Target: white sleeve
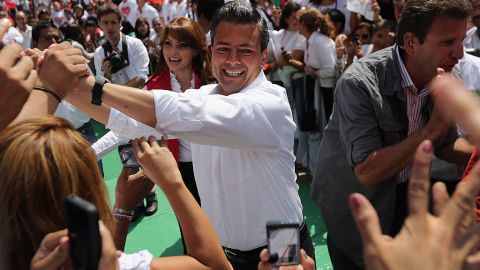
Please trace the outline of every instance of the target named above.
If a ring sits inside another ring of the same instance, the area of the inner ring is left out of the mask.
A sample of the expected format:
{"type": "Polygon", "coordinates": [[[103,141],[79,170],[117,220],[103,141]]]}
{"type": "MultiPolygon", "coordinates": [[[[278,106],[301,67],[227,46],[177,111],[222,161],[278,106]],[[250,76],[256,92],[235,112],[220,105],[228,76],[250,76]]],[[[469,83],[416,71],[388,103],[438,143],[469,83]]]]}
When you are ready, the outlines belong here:
{"type": "Polygon", "coordinates": [[[335,63],[336,59],[335,50],[332,50],[330,46],[328,46],[332,44],[325,44],[317,43],[315,48],[316,54],[319,60],[320,66],[318,70],[316,71],[316,75],[320,78],[329,78],[334,76],[335,70],[335,63]]]}
{"type": "Polygon", "coordinates": [[[147,250],[143,250],[141,251],[136,253],[130,254],[122,253],[120,257],[118,258],[119,266],[119,270],[149,270],[150,268],[151,263],[153,259],[153,255],[149,252],[147,250]]]}
{"type": "Polygon", "coordinates": [[[133,47],[131,51],[132,51],[131,56],[129,53],[129,58],[132,65],[135,70],[136,75],[134,75],[144,80],[146,80],[148,76],[149,57],[148,54],[147,50],[143,43],[139,40],[136,40],[133,47]]]}
{"type": "Polygon", "coordinates": [[[142,137],[146,137],[153,136],[159,139],[164,135],[155,129],[136,120],[131,118],[117,110],[111,107],[108,121],[106,127],[117,134],[115,135],[129,139],[136,139],[142,137]]]}
{"type": "Polygon", "coordinates": [[[96,155],[98,160],[102,159],[105,155],[109,153],[120,145],[127,143],[128,143],[129,139],[126,137],[121,136],[111,131],[109,132],[103,136],[92,145],[92,147],[96,155]]]}
{"type": "Polygon", "coordinates": [[[104,57],[103,47],[102,49],[101,45],[99,48],[97,48],[94,54],[94,63],[96,74],[94,75],[100,76],[104,76],[103,70],[102,67],[102,61],[104,57]]]}
{"type": "Polygon", "coordinates": [[[161,130],[187,140],[192,143],[221,146],[241,149],[245,148],[277,151],[283,138],[290,127],[295,125],[291,119],[291,113],[285,92],[271,84],[267,88],[251,90],[247,93],[238,93],[227,96],[221,95],[207,95],[196,98],[187,93],[177,94],[170,91],[153,91],[155,104],[157,123],[157,130],[161,130]]]}

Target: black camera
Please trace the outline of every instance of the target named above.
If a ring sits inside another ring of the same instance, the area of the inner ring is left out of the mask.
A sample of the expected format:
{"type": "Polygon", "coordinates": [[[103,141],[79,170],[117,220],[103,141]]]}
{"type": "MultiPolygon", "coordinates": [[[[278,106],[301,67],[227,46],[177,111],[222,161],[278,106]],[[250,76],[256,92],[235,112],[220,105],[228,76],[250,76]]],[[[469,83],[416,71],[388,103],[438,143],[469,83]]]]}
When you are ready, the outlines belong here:
{"type": "Polygon", "coordinates": [[[465,48],[465,52],[471,55],[478,57],[480,57],[480,49],[471,48],[467,48],[466,50],[465,48]]]}
{"type": "Polygon", "coordinates": [[[109,41],[105,42],[102,46],[104,51],[105,58],[105,61],[109,61],[111,66],[111,72],[112,74],[117,72],[129,65],[128,48],[126,40],[126,38],[122,33],[121,38],[122,46],[122,50],[121,52],[117,52],[113,50],[112,46],[109,41]]]}
{"type": "Polygon", "coordinates": [[[128,59],[125,59],[122,54],[123,53],[112,52],[109,56],[105,58],[105,61],[109,61],[111,66],[111,72],[112,74],[117,72],[129,65],[128,59]]]}

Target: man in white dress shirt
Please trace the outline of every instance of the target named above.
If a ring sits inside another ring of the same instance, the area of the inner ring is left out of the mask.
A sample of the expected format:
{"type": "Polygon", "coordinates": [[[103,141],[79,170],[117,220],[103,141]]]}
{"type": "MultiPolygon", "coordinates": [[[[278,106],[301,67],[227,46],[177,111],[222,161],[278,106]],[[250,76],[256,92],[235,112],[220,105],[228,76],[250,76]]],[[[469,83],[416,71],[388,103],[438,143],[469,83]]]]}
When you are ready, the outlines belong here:
{"type": "Polygon", "coordinates": [[[103,7],[97,12],[100,26],[105,34],[107,41],[104,45],[100,46],[95,50],[94,61],[96,71],[96,75],[104,76],[114,83],[125,85],[137,88],[141,88],[147,78],[148,68],[149,62],[148,53],[143,43],[138,39],[130,37],[121,33],[121,24],[122,16],[116,5],[112,4],[108,4],[107,6],[103,7]]]}
{"type": "MultiPolygon", "coordinates": [[[[190,141],[195,175],[203,209],[210,219],[234,269],[256,269],[259,261],[259,253],[266,245],[266,223],[271,220],[294,220],[300,224],[301,245],[310,257],[314,258],[314,249],[303,216],[294,167],[293,143],[295,128],[285,89],[269,82],[261,69],[262,61],[266,58],[269,39],[268,31],[258,12],[248,4],[235,1],[222,6],[213,17],[211,31],[212,45],[211,49],[213,74],[219,83],[204,86],[197,90],[187,90],[184,94],[170,91],[140,91],[119,85],[105,84],[102,78],[89,77],[82,79],[76,91],[71,91],[68,78],[50,78],[40,75],[49,87],[62,93],[71,92],[69,96],[70,101],[120,135],[135,138],[147,134],[146,128],[153,127],[158,130],[190,141]],[[91,106],[91,102],[100,106],[91,106]]],[[[57,69],[60,62],[53,56],[56,52],[46,56],[42,68],[57,69]]]]}

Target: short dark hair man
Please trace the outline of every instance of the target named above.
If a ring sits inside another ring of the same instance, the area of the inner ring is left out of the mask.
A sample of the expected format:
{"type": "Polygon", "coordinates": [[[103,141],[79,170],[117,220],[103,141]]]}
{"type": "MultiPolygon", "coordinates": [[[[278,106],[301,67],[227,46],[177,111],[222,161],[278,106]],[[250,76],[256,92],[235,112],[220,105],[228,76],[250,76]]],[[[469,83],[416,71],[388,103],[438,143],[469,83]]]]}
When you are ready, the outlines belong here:
{"type": "Polygon", "coordinates": [[[328,244],[331,261],[335,269],[359,269],[363,267],[362,244],[347,203],[349,194],[356,192],[366,195],[378,211],[383,233],[395,235],[403,224],[406,212],[406,183],[410,174],[413,155],[417,146],[425,139],[431,140],[435,146],[436,155],[440,158],[463,164],[467,161],[472,147],[465,140],[458,138],[456,129],[434,105],[429,95],[429,84],[439,68],[449,72],[463,55],[462,41],[465,36],[467,19],[471,10],[469,0],[409,0],[406,5],[398,23],[397,44],[366,57],[355,63],[345,72],[337,83],[333,113],[320,147],[312,187],[312,199],[320,206],[328,231],[328,244]]]}
{"type": "MultiPolygon", "coordinates": [[[[191,142],[194,171],[203,208],[209,217],[232,264],[235,269],[256,269],[259,261],[259,254],[266,244],[265,222],[272,220],[292,219],[300,223],[301,246],[314,259],[314,249],[302,213],[302,207],[295,181],[293,146],[295,128],[285,89],[268,82],[262,70],[262,63],[266,56],[269,37],[265,23],[254,8],[240,1],[235,1],[226,4],[218,10],[213,18],[211,31],[212,43],[211,49],[213,74],[219,83],[204,86],[199,89],[179,94],[169,91],[138,91],[125,87],[107,84],[100,88],[101,83],[97,83],[94,91],[103,93],[100,98],[96,95],[95,103],[103,102],[103,106],[90,106],[92,87],[96,84],[93,76],[83,80],[73,102],[101,121],[107,122],[110,129],[129,138],[148,135],[142,131],[142,123],[166,133],[174,134],[191,142]],[[130,118],[120,112],[124,112],[138,121],[130,118]]],[[[61,91],[69,91],[66,78],[44,78],[48,87],[61,91]]],[[[53,58],[47,57],[42,68],[60,68],[53,58]]]]}
{"type": "Polygon", "coordinates": [[[58,43],[61,39],[60,33],[58,29],[53,26],[49,23],[45,22],[40,22],[34,26],[32,30],[32,40],[31,44],[32,48],[37,48],[40,50],[44,50],[48,48],[52,44],[58,43]]]}
{"type": "Polygon", "coordinates": [[[116,84],[121,84],[137,88],[141,88],[147,79],[149,62],[148,53],[143,43],[138,39],[130,37],[121,33],[122,22],[122,16],[116,5],[112,4],[108,4],[96,11],[100,26],[104,33],[107,41],[104,45],[98,47],[95,51],[94,62],[97,75],[104,76],[116,84]]]}

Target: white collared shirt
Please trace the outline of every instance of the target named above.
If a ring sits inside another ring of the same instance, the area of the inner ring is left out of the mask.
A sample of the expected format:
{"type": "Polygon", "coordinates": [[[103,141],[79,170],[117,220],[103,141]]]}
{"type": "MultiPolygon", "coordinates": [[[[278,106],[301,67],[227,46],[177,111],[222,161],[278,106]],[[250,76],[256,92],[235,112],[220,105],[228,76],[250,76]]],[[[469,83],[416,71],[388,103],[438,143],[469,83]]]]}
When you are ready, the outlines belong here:
{"type": "MultiPolygon", "coordinates": [[[[302,210],[294,168],[293,142],[296,126],[293,120],[285,89],[273,84],[266,79],[261,71],[259,76],[249,85],[240,92],[229,96],[219,95],[216,84],[204,86],[197,90],[188,90],[181,94],[170,91],[153,91],[157,121],[156,129],[190,141],[191,145],[194,171],[198,189],[202,202],[202,207],[212,223],[223,245],[230,248],[242,250],[250,250],[266,244],[266,221],[290,218],[299,222],[303,221],[302,210]]],[[[111,130],[128,137],[137,121],[112,108],[107,125],[111,130]]]]}
{"type": "MultiPolygon", "coordinates": [[[[138,77],[145,80],[147,79],[149,60],[148,53],[146,48],[141,40],[125,35],[121,35],[126,38],[128,50],[129,65],[117,72],[112,74],[111,78],[113,83],[118,84],[124,84],[133,78],[138,77]]],[[[103,76],[102,64],[105,57],[104,50],[102,46],[100,46],[95,50],[94,61],[96,71],[96,75],[103,76]]],[[[122,50],[122,40],[120,40],[117,46],[120,53],[122,50]]]]}
{"type": "Polygon", "coordinates": [[[304,59],[304,63],[309,66],[317,70],[316,73],[318,79],[321,87],[332,88],[335,84],[335,71],[336,51],[335,42],[331,38],[324,35],[317,31],[314,31],[309,38],[307,42],[307,46],[305,50],[304,59]]]}

